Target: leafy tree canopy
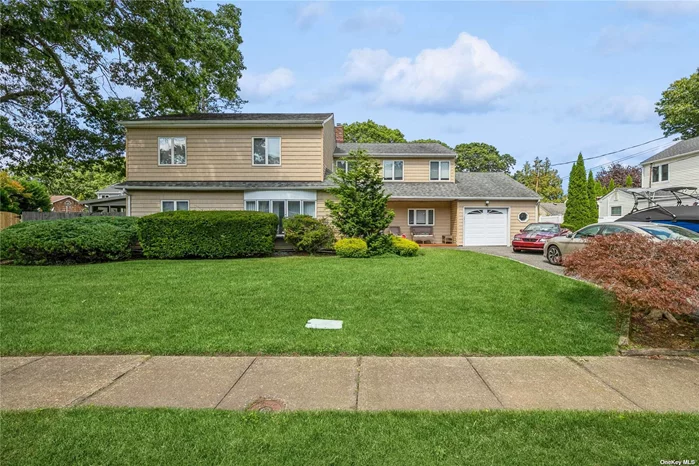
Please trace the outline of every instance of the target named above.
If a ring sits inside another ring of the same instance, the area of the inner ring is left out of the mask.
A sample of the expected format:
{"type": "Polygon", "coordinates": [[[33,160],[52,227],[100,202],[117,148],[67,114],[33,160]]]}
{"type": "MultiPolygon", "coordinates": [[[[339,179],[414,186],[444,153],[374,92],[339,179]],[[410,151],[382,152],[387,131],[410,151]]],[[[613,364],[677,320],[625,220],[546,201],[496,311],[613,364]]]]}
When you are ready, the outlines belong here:
{"type": "Polygon", "coordinates": [[[616,186],[626,186],[628,177],[630,176],[632,180],[632,185],[627,187],[641,187],[641,168],[637,166],[625,166],[619,163],[613,163],[596,173],[595,179],[600,182],[604,186],[608,186],[611,180],[614,180],[616,186]]]}
{"type": "Polygon", "coordinates": [[[543,161],[537,157],[532,164],[526,162],[521,170],[518,170],[514,175],[514,179],[541,195],[543,201],[554,202],[560,202],[564,200],[564,196],[561,177],[558,175],[558,171],[552,168],[550,160],[546,157],[543,161]]]}
{"type": "Polygon", "coordinates": [[[47,188],[42,184],[34,180],[18,179],[11,177],[8,173],[4,171],[0,173],[0,210],[12,212],[19,214],[24,211],[42,211],[46,212],[51,211],[52,205],[47,188]]]}
{"type": "Polygon", "coordinates": [[[444,142],[436,139],[417,139],[409,142],[414,143],[437,143],[451,150],[453,148],[444,142]]]}
{"type": "Polygon", "coordinates": [[[6,0],[1,5],[2,37],[0,48],[4,82],[0,90],[0,128],[4,139],[0,152],[1,165],[17,167],[25,172],[47,173],[52,165],[74,168],[71,164],[123,156],[125,134],[116,121],[157,114],[238,109],[242,103],[238,95],[238,81],[244,68],[240,49],[240,10],[233,5],[222,5],[214,12],[199,8],[186,8],[184,1],[100,0],[81,1],[59,0],[6,0]]]}
{"type": "Polygon", "coordinates": [[[350,152],[346,160],[350,163],[351,170],[337,170],[332,177],[338,186],[327,190],[336,197],[337,201],[330,200],[326,201],[326,206],[330,212],[333,224],[341,234],[347,237],[360,238],[370,243],[379,236],[390,224],[394,217],[394,212],[387,207],[387,203],[390,196],[384,190],[382,171],[381,167],[377,161],[369,157],[364,150],[350,152]]]}
{"type": "Polygon", "coordinates": [[[699,68],[697,71],[688,77],[680,79],[672,83],[668,89],[663,92],[661,98],[656,104],[655,111],[662,119],[660,126],[666,136],[678,133],[680,134],[681,139],[689,139],[695,137],[699,137],[699,68]]]}
{"type": "Polygon", "coordinates": [[[456,169],[460,171],[473,172],[502,172],[509,173],[516,163],[516,161],[510,154],[500,154],[498,150],[494,146],[484,143],[475,142],[458,144],[454,149],[457,154],[456,165],[456,169]]]}
{"type": "Polygon", "coordinates": [[[349,124],[343,124],[344,130],[344,141],[351,143],[403,143],[407,142],[401,130],[389,128],[386,126],[378,124],[370,119],[365,122],[356,122],[349,124]]]}

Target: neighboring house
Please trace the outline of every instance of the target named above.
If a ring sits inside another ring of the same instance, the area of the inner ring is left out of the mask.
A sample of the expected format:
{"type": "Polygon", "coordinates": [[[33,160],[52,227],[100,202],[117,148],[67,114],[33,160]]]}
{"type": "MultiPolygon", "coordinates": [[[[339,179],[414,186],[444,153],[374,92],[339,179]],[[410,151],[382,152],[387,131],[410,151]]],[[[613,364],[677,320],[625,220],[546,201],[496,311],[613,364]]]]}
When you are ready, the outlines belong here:
{"type": "Polygon", "coordinates": [[[566,209],[566,205],[565,202],[557,203],[551,203],[543,202],[539,204],[539,209],[540,213],[539,220],[541,222],[548,222],[563,223],[563,220],[566,209]]]}
{"type": "MultiPolygon", "coordinates": [[[[636,203],[636,210],[645,209],[649,207],[659,206],[666,207],[676,206],[678,202],[676,197],[671,193],[663,190],[649,191],[643,188],[616,188],[597,200],[599,211],[599,222],[608,222],[615,221],[633,211],[636,203]],[[633,193],[637,193],[635,197],[633,193]]],[[[688,201],[685,198],[683,202],[688,201]]]]}
{"type": "Polygon", "coordinates": [[[52,205],[52,212],[83,212],[83,207],[80,202],[80,201],[73,197],[68,195],[54,195],[50,197],[52,205]]]}
{"type": "Polygon", "coordinates": [[[123,196],[125,193],[125,189],[117,186],[119,184],[114,184],[107,187],[96,192],[97,199],[102,199],[119,196],[123,196]]]}
{"type": "Polygon", "coordinates": [[[641,162],[642,170],[642,188],[652,189],[674,187],[699,187],[699,136],[688,140],[681,141],[651,157],[641,162]]]}
{"type": "Polygon", "coordinates": [[[92,213],[103,212],[126,212],[127,202],[127,197],[124,193],[120,195],[108,196],[101,198],[82,201],[82,204],[87,207],[88,211],[92,213]]]}
{"type": "Polygon", "coordinates": [[[334,114],[242,114],[200,114],[157,117],[121,122],[127,128],[126,159],[127,180],[116,186],[126,190],[126,215],[141,216],[169,210],[255,210],[276,213],[280,218],[302,213],[322,218],[329,215],[324,202],[332,196],[325,190],[334,185],[329,176],[333,170],[348,168],[343,158],[352,150],[362,148],[382,163],[386,191],[392,195],[388,206],[396,212],[393,225],[409,238],[411,227],[431,227],[436,242],[449,241],[462,245],[509,245],[513,234],[538,218],[538,195],[503,173],[455,173],[455,152],[439,144],[425,143],[378,144],[351,144],[343,142],[343,127],[334,125],[334,114]]]}

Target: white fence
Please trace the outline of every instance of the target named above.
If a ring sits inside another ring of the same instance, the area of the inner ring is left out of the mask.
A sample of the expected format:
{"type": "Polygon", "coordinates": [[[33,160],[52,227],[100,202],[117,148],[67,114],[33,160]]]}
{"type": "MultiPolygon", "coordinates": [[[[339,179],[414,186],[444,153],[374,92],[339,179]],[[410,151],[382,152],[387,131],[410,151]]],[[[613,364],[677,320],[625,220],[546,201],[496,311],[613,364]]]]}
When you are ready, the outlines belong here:
{"type": "Polygon", "coordinates": [[[539,218],[539,222],[564,223],[563,222],[563,215],[556,215],[552,216],[540,216],[539,218]]]}

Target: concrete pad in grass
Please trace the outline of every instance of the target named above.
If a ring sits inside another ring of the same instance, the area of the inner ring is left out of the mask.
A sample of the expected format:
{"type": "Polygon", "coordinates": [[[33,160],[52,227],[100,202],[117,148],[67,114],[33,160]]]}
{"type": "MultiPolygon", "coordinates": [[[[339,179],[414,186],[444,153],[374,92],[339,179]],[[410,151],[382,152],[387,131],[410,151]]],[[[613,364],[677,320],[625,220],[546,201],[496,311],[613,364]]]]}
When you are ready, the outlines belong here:
{"type": "Polygon", "coordinates": [[[354,409],[356,402],[357,357],[262,357],[256,359],[253,364],[218,406],[223,409],[240,410],[245,409],[262,400],[271,400],[286,410],[345,410],[354,409]]]}
{"type": "Polygon", "coordinates": [[[41,357],[2,357],[0,360],[0,374],[4,374],[29,363],[35,361],[41,357]]]}
{"type": "Polygon", "coordinates": [[[496,409],[502,406],[474,370],[467,359],[462,357],[424,357],[420,358],[400,357],[366,357],[361,360],[360,383],[358,410],[469,410],[496,409]]]}
{"type": "Polygon", "coordinates": [[[154,357],[107,388],[87,400],[86,404],[109,406],[150,407],[209,408],[215,407],[250,365],[254,357],[180,357],[166,356],[164,357],[154,357]]]}
{"type": "Polygon", "coordinates": [[[699,412],[699,362],[693,359],[679,358],[671,358],[653,359],[637,357],[588,357],[590,358],[575,358],[594,374],[630,399],[644,410],[663,411],[699,412]]]}
{"type": "Polygon", "coordinates": [[[569,359],[564,357],[499,357],[495,358],[476,357],[468,359],[507,409],[562,409],[585,410],[634,410],[639,409],[614,390],[600,381],[569,359]]]}
{"type": "Polygon", "coordinates": [[[47,407],[66,407],[86,397],[109,384],[144,361],[145,356],[56,356],[44,358],[17,368],[2,376],[2,390],[0,394],[0,408],[5,409],[31,409],[47,407]]]}

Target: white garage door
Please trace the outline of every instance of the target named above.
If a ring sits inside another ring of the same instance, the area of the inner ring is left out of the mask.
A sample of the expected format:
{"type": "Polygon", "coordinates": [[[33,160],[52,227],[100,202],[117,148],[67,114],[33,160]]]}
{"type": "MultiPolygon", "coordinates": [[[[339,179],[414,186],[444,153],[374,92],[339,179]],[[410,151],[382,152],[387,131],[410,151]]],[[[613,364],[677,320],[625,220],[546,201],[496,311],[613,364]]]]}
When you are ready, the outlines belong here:
{"type": "Polygon", "coordinates": [[[465,208],[464,215],[464,246],[484,246],[509,245],[508,216],[508,209],[504,208],[489,208],[465,208]]]}

